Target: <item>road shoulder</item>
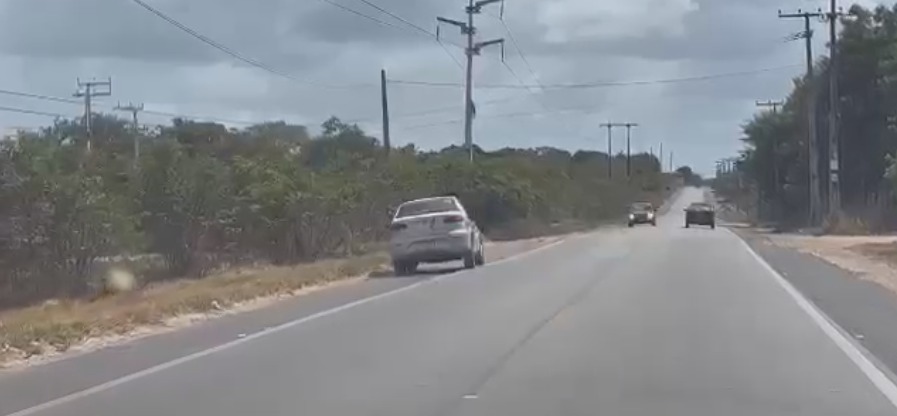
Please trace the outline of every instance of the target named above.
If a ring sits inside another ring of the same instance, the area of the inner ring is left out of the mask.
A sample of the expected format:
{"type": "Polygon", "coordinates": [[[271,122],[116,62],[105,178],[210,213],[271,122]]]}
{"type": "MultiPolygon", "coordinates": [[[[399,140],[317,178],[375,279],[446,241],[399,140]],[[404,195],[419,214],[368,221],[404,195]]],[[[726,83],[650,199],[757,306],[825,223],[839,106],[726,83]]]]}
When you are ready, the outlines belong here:
{"type": "Polygon", "coordinates": [[[733,229],[747,244],[784,278],[788,281],[841,329],[870,354],[870,358],[892,378],[897,369],[897,326],[892,324],[897,321],[897,295],[865,274],[840,267],[829,258],[824,260],[820,253],[814,253],[749,229],[733,229]]]}

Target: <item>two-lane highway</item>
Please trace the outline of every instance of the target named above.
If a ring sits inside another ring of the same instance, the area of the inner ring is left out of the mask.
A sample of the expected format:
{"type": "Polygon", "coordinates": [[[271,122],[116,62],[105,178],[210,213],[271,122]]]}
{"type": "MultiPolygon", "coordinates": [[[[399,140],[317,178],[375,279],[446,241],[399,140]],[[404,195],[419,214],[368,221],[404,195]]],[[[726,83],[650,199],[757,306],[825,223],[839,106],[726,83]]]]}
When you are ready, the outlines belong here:
{"type": "MultiPolygon", "coordinates": [[[[805,300],[777,276],[734,235],[725,229],[683,228],[682,207],[703,197],[701,189],[686,189],[655,227],[615,228],[575,238],[523,257],[474,270],[439,276],[311,314],[228,343],[205,349],[22,408],[4,408],[4,392],[0,390],[0,415],[30,416],[289,415],[667,415],[894,415],[895,386],[805,300]]],[[[9,385],[27,372],[0,381],[9,385]]]]}

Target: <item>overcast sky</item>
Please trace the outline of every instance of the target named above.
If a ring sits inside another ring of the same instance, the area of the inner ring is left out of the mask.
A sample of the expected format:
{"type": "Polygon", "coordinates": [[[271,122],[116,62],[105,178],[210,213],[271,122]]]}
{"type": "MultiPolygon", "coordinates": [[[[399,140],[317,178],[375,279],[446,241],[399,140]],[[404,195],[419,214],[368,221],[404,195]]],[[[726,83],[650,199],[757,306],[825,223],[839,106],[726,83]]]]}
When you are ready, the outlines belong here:
{"type": "MultiPolygon", "coordinates": [[[[129,0],[0,0],[0,89],[67,97],[76,90],[76,78],[113,77],[114,96],[100,99],[99,110],[109,110],[117,101],[146,103],[146,109],[235,120],[258,121],[279,119],[316,126],[332,114],[356,122],[379,138],[379,70],[386,67],[390,79],[450,83],[461,83],[463,51],[454,45],[464,42],[455,27],[442,28],[445,46],[356,0],[143,0],[169,16],[241,54],[293,77],[293,81],[241,63],[188,35],[129,0]],[[401,28],[387,27],[327,3],[335,2],[401,28]]],[[[813,9],[826,6],[822,0],[506,0],[504,21],[527,58],[523,60],[509,39],[504,66],[498,48],[486,50],[475,61],[477,116],[474,139],[484,148],[552,146],[570,149],[607,149],[606,132],[597,126],[606,121],[641,123],[633,132],[633,150],[673,149],[676,165],[689,164],[702,173],[711,173],[715,159],[736,154],[739,148],[740,125],[755,112],[754,100],[780,99],[789,91],[792,78],[803,71],[803,44],[782,40],[803,27],[801,21],[777,19],[776,10],[813,9]],[[765,72],[687,82],[572,89],[550,89],[557,84],[664,80],[769,69],[765,72]],[[522,83],[548,88],[489,88],[522,83]]],[[[463,88],[390,84],[394,144],[416,143],[421,148],[438,148],[463,142],[463,88]]],[[[428,30],[435,31],[435,16],[463,19],[463,0],[369,0],[428,30]]],[[[79,106],[0,95],[0,106],[78,115],[79,106]]],[[[480,40],[509,36],[493,5],[477,19],[480,40]]],[[[0,127],[35,127],[52,122],[49,117],[0,112],[0,127]]],[[[624,130],[615,131],[614,152],[624,150],[624,130]]],[[[142,115],[146,123],[166,123],[166,117],[142,115]]],[[[816,52],[824,52],[822,36],[817,36],[816,52]]]]}

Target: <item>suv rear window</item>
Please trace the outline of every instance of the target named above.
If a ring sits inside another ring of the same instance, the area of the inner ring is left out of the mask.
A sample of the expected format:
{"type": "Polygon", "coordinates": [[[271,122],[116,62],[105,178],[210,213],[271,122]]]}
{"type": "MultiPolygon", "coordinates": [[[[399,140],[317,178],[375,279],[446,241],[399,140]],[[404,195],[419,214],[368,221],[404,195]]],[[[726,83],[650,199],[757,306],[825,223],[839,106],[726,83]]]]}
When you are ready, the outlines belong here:
{"type": "Polygon", "coordinates": [[[452,198],[440,198],[438,199],[434,199],[409,202],[400,206],[397,213],[396,218],[400,218],[435,213],[457,211],[460,209],[452,198]]]}

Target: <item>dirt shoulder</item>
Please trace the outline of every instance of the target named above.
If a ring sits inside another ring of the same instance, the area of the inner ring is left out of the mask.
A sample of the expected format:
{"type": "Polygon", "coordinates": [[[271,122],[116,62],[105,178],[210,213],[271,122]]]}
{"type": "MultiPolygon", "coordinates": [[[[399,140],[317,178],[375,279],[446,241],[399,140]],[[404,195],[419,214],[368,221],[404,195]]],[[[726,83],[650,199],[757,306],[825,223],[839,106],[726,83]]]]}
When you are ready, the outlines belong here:
{"type": "MultiPolygon", "coordinates": [[[[187,327],[203,321],[259,308],[337,285],[352,284],[374,276],[390,276],[389,257],[384,252],[352,258],[328,260],[288,267],[271,267],[233,270],[198,280],[184,280],[155,285],[133,292],[107,296],[89,301],[49,301],[37,306],[0,312],[0,368],[22,367],[119,344],[146,336],[187,327]]],[[[561,241],[567,236],[554,236],[512,241],[487,243],[487,261],[493,262],[505,259],[561,241]]]]}
{"type": "Polygon", "coordinates": [[[769,243],[782,247],[794,249],[804,253],[811,254],[836,266],[854,273],[860,279],[875,283],[897,295],[897,236],[810,236],[787,234],[764,234],[769,243]]]}

